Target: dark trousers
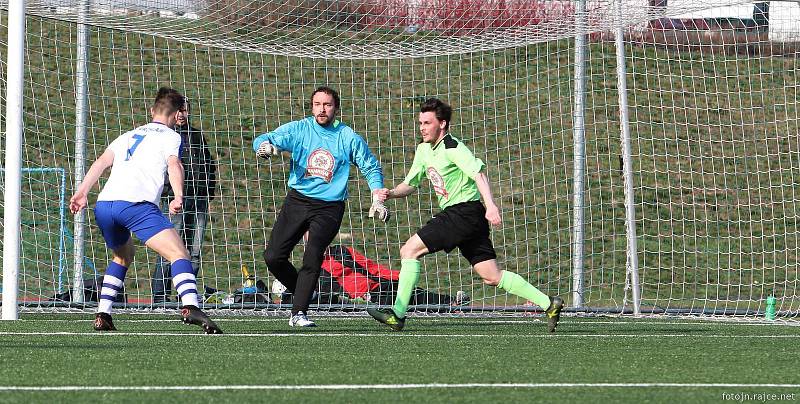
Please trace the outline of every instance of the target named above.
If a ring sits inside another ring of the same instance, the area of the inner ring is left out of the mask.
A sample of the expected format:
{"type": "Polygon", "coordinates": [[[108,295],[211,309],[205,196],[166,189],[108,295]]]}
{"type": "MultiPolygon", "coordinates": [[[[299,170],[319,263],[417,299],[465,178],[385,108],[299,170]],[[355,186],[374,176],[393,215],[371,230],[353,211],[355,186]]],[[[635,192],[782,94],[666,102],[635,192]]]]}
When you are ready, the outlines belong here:
{"type": "MultiPolygon", "coordinates": [[[[195,276],[199,273],[201,262],[201,254],[204,235],[208,219],[209,197],[199,197],[185,196],[183,200],[183,211],[175,215],[170,215],[170,220],[190,253],[190,257],[195,276]]],[[[171,264],[162,257],[158,256],[151,282],[154,303],[160,303],[170,300],[171,290],[171,264]]],[[[162,198],[162,203],[168,213],[168,205],[172,198],[162,198]]]]}
{"type": "Polygon", "coordinates": [[[306,312],[319,278],[324,253],[338,232],[342,221],[345,206],[344,202],[328,202],[307,197],[290,188],[272,230],[269,243],[264,253],[264,259],[269,270],[293,295],[292,315],[301,311],[306,312]],[[308,230],[308,239],[306,243],[302,266],[299,271],[289,262],[289,257],[294,247],[302,238],[308,230]]]}

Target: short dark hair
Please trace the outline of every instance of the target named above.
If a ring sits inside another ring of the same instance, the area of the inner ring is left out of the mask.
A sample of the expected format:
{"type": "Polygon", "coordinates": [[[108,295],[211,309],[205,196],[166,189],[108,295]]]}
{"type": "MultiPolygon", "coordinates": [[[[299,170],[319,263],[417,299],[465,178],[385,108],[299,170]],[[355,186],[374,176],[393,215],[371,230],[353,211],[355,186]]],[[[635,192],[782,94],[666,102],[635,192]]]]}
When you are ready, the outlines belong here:
{"type": "Polygon", "coordinates": [[[339,95],[337,91],[329,87],[325,86],[318,86],[311,95],[310,101],[313,105],[313,98],[316,94],[321,92],[329,95],[333,98],[334,102],[334,106],[338,111],[340,108],[340,99],[339,95]]]}
{"type": "Polygon", "coordinates": [[[445,130],[448,130],[452,116],[452,107],[446,103],[436,98],[429,98],[421,104],[420,109],[420,113],[429,112],[434,112],[438,121],[446,121],[445,130]]]}
{"type": "Polygon", "coordinates": [[[185,104],[186,100],[184,96],[174,89],[167,87],[161,87],[153,103],[152,108],[154,113],[168,115],[177,112],[185,104]]]}

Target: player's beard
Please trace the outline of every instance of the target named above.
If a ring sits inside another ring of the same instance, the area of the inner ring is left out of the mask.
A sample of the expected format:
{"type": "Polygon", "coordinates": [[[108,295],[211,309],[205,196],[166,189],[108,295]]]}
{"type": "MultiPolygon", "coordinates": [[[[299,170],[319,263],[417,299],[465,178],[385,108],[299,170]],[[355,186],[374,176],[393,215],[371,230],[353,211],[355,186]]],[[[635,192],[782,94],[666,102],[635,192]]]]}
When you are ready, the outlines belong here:
{"type": "Polygon", "coordinates": [[[316,122],[321,126],[326,126],[330,124],[333,118],[329,116],[324,114],[320,114],[320,115],[315,116],[316,122]]]}

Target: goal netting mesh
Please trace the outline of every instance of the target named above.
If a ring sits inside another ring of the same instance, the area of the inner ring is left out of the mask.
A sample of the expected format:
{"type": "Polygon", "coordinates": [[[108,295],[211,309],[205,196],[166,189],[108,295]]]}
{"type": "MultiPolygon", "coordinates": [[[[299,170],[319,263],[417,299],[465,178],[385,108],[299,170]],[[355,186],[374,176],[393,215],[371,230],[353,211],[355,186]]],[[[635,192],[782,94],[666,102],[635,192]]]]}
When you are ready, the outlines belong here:
{"type": "MultiPolygon", "coordinates": [[[[637,238],[642,312],[763,317],[767,296],[776,296],[779,318],[794,318],[799,308],[797,259],[800,252],[800,149],[799,76],[800,6],[797,2],[667,1],[587,1],[584,12],[574,1],[514,0],[287,0],[281,1],[189,0],[29,0],[26,30],[23,167],[23,214],[20,299],[28,307],[57,308],[73,282],[73,217],[62,220],[64,200],[56,173],[65,173],[67,199],[74,189],[78,21],[88,28],[87,166],[119,134],[149,121],[148,107],[159,85],[173,86],[191,99],[190,124],[201,130],[218,165],[216,195],[211,201],[202,250],[199,285],[220,291],[205,307],[253,308],[249,297],[231,299],[249,283],[243,268],[270,287],[272,278],[260,256],[287,189],[288,158],[258,161],[251,148],[253,137],[308,114],[309,93],[320,84],[336,88],[343,98],[340,119],[362,134],[382,163],[388,187],[401,182],[407,172],[420,137],[415,123],[419,103],[428,97],[441,97],[455,107],[451,131],[484,160],[504,224],[492,234],[501,267],[519,273],[548,294],[573,298],[574,126],[576,35],[586,34],[583,244],[583,308],[612,314],[630,308],[632,293],[626,270],[626,233],[615,36],[618,25],[624,34],[637,238]]],[[[371,199],[367,185],[354,168],[345,218],[335,243],[353,248],[380,264],[399,270],[399,246],[439,209],[427,183],[411,198],[389,202],[394,215],[386,226],[366,218],[371,199]]],[[[494,313],[534,309],[531,304],[485,285],[457,253],[425,256],[420,287],[446,296],[470,296],[463,306],[429,304],[425,307],[447,311],[494,313]]],[[[127,308],[151,308],[151,278],[158,260],[152,252],[140,247],[126,283],[127,308]]],[[[102,273],[110,257],[90,213],[82,276],[88,280],[102,273]]],[[[318,302],[319,311],[360,309],[376,292],[360,300],[327,296],[318,302]]],[[[0,83],[6,88],[8,5],[0,13],[0,83]]],[[[292,260],[301,261],[303,245],[297,245],[292,260]]],[[[254,307],[276,309],[282,306],[261,303],[254,307]]]]}

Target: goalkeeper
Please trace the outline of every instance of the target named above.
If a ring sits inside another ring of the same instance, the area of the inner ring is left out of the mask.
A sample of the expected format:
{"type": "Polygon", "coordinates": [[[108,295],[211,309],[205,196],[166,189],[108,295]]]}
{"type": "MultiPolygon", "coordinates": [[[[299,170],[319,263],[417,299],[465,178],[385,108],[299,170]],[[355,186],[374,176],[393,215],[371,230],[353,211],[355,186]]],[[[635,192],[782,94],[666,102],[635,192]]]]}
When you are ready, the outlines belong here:
{"type": "Polygon", "coordinates": [[[270,132],[259,136],[254,140],[253,147],[258,157],[267,159],[282,151],[291,152],[291,170],[288,184],[289,190],[271,231],[270,239],[264,253],[264,258],[269,270],[294,296],[289,325],[293,327],[313,327],[317,325],[307,317],[308,307],[319,278],[324,253],[338,232],[343,218],[351,163],[357,165],[372,191],[373,201],[369,215],[385,222],[388,218],[389,212],[382,203],[388,190],[384,188],[381,166],[361,136],[348,126],[335,119],[340,107],[339,95],[335,90],[323,86],[316,89],[311,96],[311,108],[313,116],[285,124],[270,132]],[[307,231],[308,235],[302,266],[298,272],[289,260],[290,253],[307,231]]]}
{"type": "Polygon", "coordinates": [[[379,322],[386,324],[393,330],[399,331],[403,328],[410,297],[420,277],[420,263],[418,259],[424,255],[442,250],[449,252],[458,247],[461,253],[470,263],[486,284],[495,286],[531,301],[544,309],[548,318],[548,331],[554,333],[564,301],[558,297],[548,297],[516,273],[499,269],[490,236],[489,224],[496,226],[501,224],[500,212],[493,200],[483,161],[475,157],[465,145],[448,133],[452,112],[451,106],[433,97],[422,104],[419,115],[419,121],[422,143],[417,147],[411,168],[404,181],[386,194],[388,198],[404,198],[415,192],[423,177],[427,176],[436,194],[442,211],[434,216],[430,221],[407,240],[400,250],[401,266],[397,296],[393,307],[385,309],[368,308],[368,313],[379,322]]]}

